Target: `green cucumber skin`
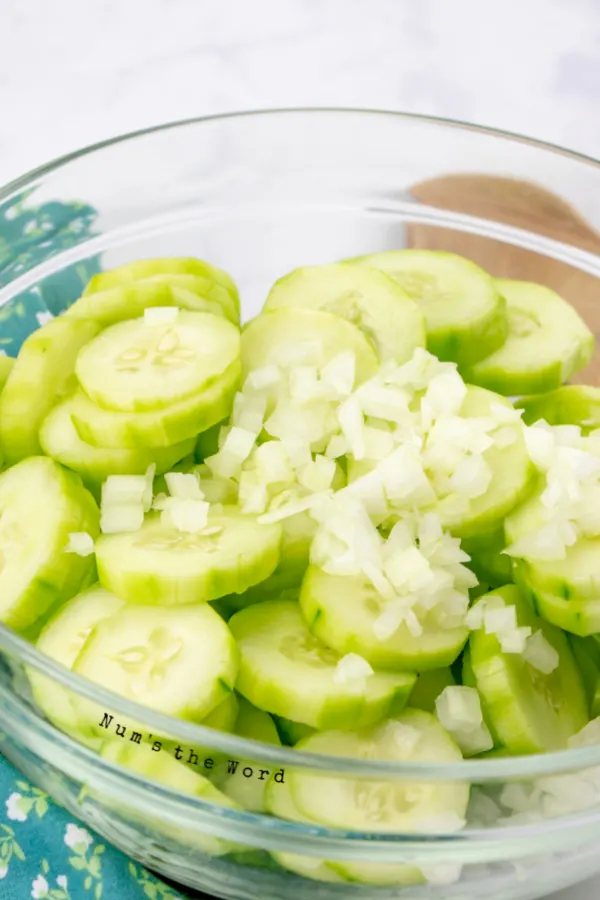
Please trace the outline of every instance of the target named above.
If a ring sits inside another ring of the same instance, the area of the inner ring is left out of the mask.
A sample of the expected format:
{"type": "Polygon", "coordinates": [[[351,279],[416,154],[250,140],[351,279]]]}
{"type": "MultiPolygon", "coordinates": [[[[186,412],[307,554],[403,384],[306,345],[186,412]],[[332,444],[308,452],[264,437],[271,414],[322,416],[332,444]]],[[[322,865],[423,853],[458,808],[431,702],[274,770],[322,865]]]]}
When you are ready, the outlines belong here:
{"type": "Polygon", "coordinates": [[[79,477],[46,457],[29,457],[5,472],[0,478],[0,491],[5,478],[28,477],[27,473],[33,466],[47,470],[47,477],[56,483],[52,489],[56,490],[63,501],[62,516],[54,536],[53,545],[48,551],[45,562],[19,598],[17,609],[9,610],[2,615],[2,623],[18,632],[25,631],[35,633],[37,626],[46,621],[61,604],[77,594],[83,584],[93,576],[95,567],[93,555],[86,557],[65,553],[64,548],[70,532],[87,531],[94,540],[99,535],[99,511],[93,497],[84,487],[79,477]]]}
{"type": "Polygon", "coordinates": [[[0,395],[0,450],[7,463],[12,464],[31,456],[39,456],[42,452],[38,435],[43,420],[52,407],[70,391],[69,385],[75,381],[74,370],[76,358],[80,349],[96,336],[99,327],[94,323],[86,321],[68,321],[62,317],[53,320],[30,334],[21,348],[0,395]]]}
{"type": "Polygon", "coordinates": [[[112,448],[167,447],[195,437],[230,414],[241,377],[241,368],[238,360],[222,377],[218,384],[212,386],[198,396],[154,412],[138,413],[122,413],[100,409],[81,393],[74,395],[73,422],[82,440],[95,446],[112,448]]]}
{"type": "Polygon", "coordinates": [[[133,281],[137,281],[160,275],[180,275],[201,277],[224,287],[236,306],[238,313],[240,308],[238,288],[228,272],[199,259],[173,257],[175,258],[160,258],[135,261],[96,275],[90,281],[84,291],[84,295],[123,285],[133,281]]]}
{"type": "Polygon", "coordinates": [[[442,361],[456,362],[460,367],[466,367],[481,359],[481,353],[484,346],[486,356],[500,348],[508,336],[508,326],[506,318],[505,300],[500,297],[497,307],[486,314],[473,324],[476,332],[471,338],[473,346],[469,347],[469,340],[466,341],[451,331],[431,333],[427,335],[427,349],[442,361]]]}
{"type": "MultiPolygon", "coordinates": [[[[468,323],[458,322],[455,328],[450,325],[443,326],[435,321],[435,316],[428,315],[427,304],[423,304],[426,329],[426,348],[441,360],[455,362],[460,366],[469,366],[490,355],[503,345],[508,335],[508,321],[506,311],[506,302],[497,289],[491,276],[470,260],[445,251],[400,250],[364,255],[344,260],[349,264],[359,264],[379,268],[394,278],[394,257],[398,261],[411,258],[416,262],[413,269],[402,269],[403,273],[426,273],[430,261],[436,269],[437,262],[455,264],[472,274],[481,282],[481,288],[487,292],[489,304],[481,313],[469,319],[468,323]]],[[[398,283],[405,288],[400,277],[398,283]]],[[[418,306],[420,298],[415,298],[418,306]]]]}
{"type": "Polygon", "coordinates": [[[567,636],[583,677],[584,685],[588,699],[590,718],[597,718],[600,714],[600,645],[594,637],[588,637],[582,638],[572,634],[567,636]]]}
{"type": "Polygon", "coordinates": [[[540,675],[517,654],[504,654],[495,634],[487,634],[482,627],[471,634],[468,653],[463,660],[463,679],[479,690],[484,718],[496,745],[504,747],[513,754],[538,753],[565,748],[568,738],[585,726],[589,720],[587,699],[583,680],[566,635],[563,631],[537,617],[519,588],[513,584],[490,592],[489,596],[502,597],[506,603],[516,607],[518,625],[530,625],[533,633],[540,627],[545,638],[559,654],[559,666],[549,675],[540,675]],[[536,717],[535,709],[541,702],[545,703],[541,720],[536,717]],[[544,686],[544,700],[540,701],[538,682],[541,678],[544,686]],[[555,703],[561,701],[561,708],[556,710],[555,703]],[[554,703],[548,698],[554,691],[554,703]]]}
{"type": "Polygon", "coordinates": [[[64,313],[67,318],[88,319],[95,321],[104,328],[116,323],[141,316],[147,308],[159,306],[177,306],[184,310],[210,312],[224,317],[239,328],[239,317],[238,312],[229,294],[222,288],[196,276],[170,276],[160,275],[100,291],[92,291],[83,295],[64,313]]]}
{"type": "Polygon", "coordinates": [[[586,385],[566,385],[544,394],[521,398],[515,402],[515,407],[524,410],[523,419],[526,424],[531,425],[542,419],[546,421],[551,425],[577,425],[581,427],[583,434],[587,434],[591,431],[600,427],[600,388],[586,385]]]}

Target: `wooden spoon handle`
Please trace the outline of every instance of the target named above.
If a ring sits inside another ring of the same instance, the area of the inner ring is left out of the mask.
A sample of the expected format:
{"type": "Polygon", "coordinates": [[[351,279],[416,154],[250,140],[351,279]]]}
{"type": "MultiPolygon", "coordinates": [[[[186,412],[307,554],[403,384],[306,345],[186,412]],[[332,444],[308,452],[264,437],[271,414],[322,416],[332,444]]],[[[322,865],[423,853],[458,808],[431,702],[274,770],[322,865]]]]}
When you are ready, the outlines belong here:
{"type": "MultiPolygon", "coordinates": [[[[533,183],[514,179],[473,174],[469,175],[449,175],[419,183],[410,189],[412,196],[426,205],[467,214],[520,228],[595,253],[600,253],[600,235],[563,199],[533,183]]],[[[411,223],[407,230],[407,245],[415,248],[448,250],[470,258],[495,276],[535,281],[551,287],[572,304],[599,338],[600,334],[600,280],[566,264],[549,259],[539,254],[484,237],[463,233],[450,229],[411,223]]],[[[596,358],[574,381],[600,384],[600,359],[596,358]]]]}

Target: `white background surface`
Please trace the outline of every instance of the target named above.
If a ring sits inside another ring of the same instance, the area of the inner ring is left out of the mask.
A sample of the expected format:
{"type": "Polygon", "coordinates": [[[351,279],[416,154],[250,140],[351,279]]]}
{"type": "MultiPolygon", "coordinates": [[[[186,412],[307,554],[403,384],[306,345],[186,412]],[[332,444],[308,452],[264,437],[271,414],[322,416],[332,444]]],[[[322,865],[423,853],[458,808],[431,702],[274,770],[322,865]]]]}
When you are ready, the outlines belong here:
{"type": "MultiPolygon", "coordinates": [[[[517,131],[600,157],[600,0],[0,0],[0,183],[58,155],[110,136],[165,121],[240,109],[301,105],[377,107],[439,115],[517,131]]],[[[592,900],[600,891],[600,883],[555,895],[559,900],[592,900]]]]}

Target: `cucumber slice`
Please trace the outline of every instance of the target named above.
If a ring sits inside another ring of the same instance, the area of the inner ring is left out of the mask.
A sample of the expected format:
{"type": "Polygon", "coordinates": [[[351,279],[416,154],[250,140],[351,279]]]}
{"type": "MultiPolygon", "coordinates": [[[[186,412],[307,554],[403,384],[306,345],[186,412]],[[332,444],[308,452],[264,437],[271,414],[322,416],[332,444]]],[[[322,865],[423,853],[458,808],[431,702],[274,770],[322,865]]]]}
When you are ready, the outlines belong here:
{"type": "Polygon", "coordinates": [[[4,354],[0,354],[0,391],[3,390],[5,384],[15,364],[15,359],[4,354]]]}
{"type": "MultiPolygon", "coordinates": [[[[36,642],[37,649],[52,659],[71,669],[93,628],[101,621],[113,615],[124,605],[124,601],[96,585],[74,597],[58,610],[44,626],[36,642]]],[[[70,691],[31,668],[28,674],[35,700],[52,723],[78,740],[93,741],[95,735],[85,720],[81,720],[74,697],[70,691]]]]}
{"type": "Polygon", "coordinates": [[[99,447],[119,448],[155,447],[166,447],[186,440],[209,428],[230,412],[240,379],[240,366],[237,362],[215,384],[208,387],[198,395],[162,409],[138,413],[127,413],[104,409],[96,405],[80,390],[72,396],[72,419],[82,440],[99,447]]]}
{"type": "Polygon", "coordinates": [[[408,706],[412,708],[420,709],[426,712],[435,713],[435,701],[445,688],[457,684],[449,667],[445,667],[424,672],[418,675],[415,685],[409,697],[408,706]]]}
{"type": "MultiPolygon", "coordinates": [[[[167,609],[145,606],[126,606],[94,628],[73,666],[75,672],[116,693],[157,711],[176,717],[199,722],[224,701],[233,688],[237,672],[238,658],[235,644],[225,623],[207,604],[167,609]]],[[[80,701],[92,722],[99,722],[102,717],[90,703],[80,701]]]]}
{"type": "Polygon", "coordinates": [[[100,406],[117,411],[140,412],[161,408],[197,395],[209,387],[214,387],[229,370],[237,365],[240,347],[239,331],[224,318],[205,313],[183,311],[178,313],[176,321],[164,324],[148,324],[142,319],[124,321],[109,327],[82,349],[77,358],[75,369],[78,380],[85,393],[100,406]]]}
{"type": "Polygon", "coordinates": [[[511,558],[502,552],[506,545],[502,526],[491,532],[473,536],[462,541],[462,549],[472,558],[467,565],[475,574],[481,583],[488,585],[488,589],[505,585],[513,581],[511,558]]]}
{"type": "Polygon", "coordinates": [[[148,449],[144,448],[97,448],[81,440],[71,418],[72,401],[67,399],[54,408],[42,423],[39,434],[40,443],[44,452],[61,464],[79,473],[86,484],[95,488],[111,474],[144,474],[151,464],[155,464],[158,474],[171,470],[175,464],[194,449],[194,438],[168,447],[148,449]]]}
{"type": "Polygon", "coordinates": [[[574,635],[569,635],[569,641],[581,673],[588,701],[590,718],[594,719],[600,715],[600,641],[597,635],[582,638],[574,635]]]}
{"type": "MultiPolygon", "coordinates": [[[[535,476],[535,470],[530,460],[520,426],[516,424],[507,426],[515,431],[515,440],[507,446],[499,447],[495,445],[486,450],[483,456],[493,475],[489,488],[480,496],[470,500],[465,510],[456,511],[455,496],[450,495],[439,503],[436,511],[444,527],[457,537],[468,538],[499,529],[504,519],[531,491],[535,476]]],[[[486,417],[492,415],[494,405],[511,406],[505,398],[480,388],[469,387],[460,413],[461,417],[470,418],[486,417]]]]}
{"type": "Polygon", "coordinates": [[[298,357],[300,350],[305,351],[311,365],[322,367],[341,352],[347,350],[355,353],[356,365],[356,383],[364,381],[376,374],[378,367],[377,355],[372,344],[356,326],[331,313],[309,309],[285,308],[264,313],[253,319],[243,328],[241,346],[243,373],[272,364],[290,367],[298,357]]]}
{"type": "Polygon", "coordinates": [[[231,693],[211,713],[202,720],[202,725],[217,730],[229,733],[233,732],[240,708],[240,702],[235,694],[231,693]]]}
{"type": "Polygon", "coordinates": [[[460,365],[469,365],[494,352],[504,343],[508,333],[506,305],[493,280],[488,274],[469,260],[448,252],[420,250],[401,250],[382,252],[360,257],[348,261],[380,269],[397,281],[407,294],[415,300],[425,318],[428,350],[442,360],[456,362],[460,365]]]}
{"type": "MultiPolygon", "coordinates": [[[[421,636],[413,636],[404,622],[392,636],[380,641],[376,635],[375,622],[383,611],[384,601],[366,577],[332,575],[311,564],[303,581],[300,596],[300,607],[311,633],[341,654],[355,653],[363,657],[375,668],[419,672],[448,666],[457,658],[468,638],[467,627],[442,628],[425,620],[421,622],[423,628],[421,636]]],[[[305,719],[291,716],[301,722],[305,719]]]]}
{"type": "MultiPolygon", "coordinates": [[[[469,786],[463,783],[433,782],[422,784],[404,780],[380,782],[322,775],[306,770],[294,769],[289,776],[292,797],[300,812],[312,820],[331,827],[370,832],[399,833],[455,831],[463,826],[469,795],[469,786]]],[[[396,762],[457,762],[463,760],[459,749],[434,716],[420,710],[407,709],[399,716],[368,729],[353,731],[329,731],[315,734],[300,742],[298,749],[319,754],[396,762]]]]}
{"type": "Polygon", "coordinates": [[[301,740],[314,733],[314,729],[302,723],[296,722],[281,716],[274,716],[275,725],[282,743],[287,746],[293,746],[301,740]]]}
{"type": "Polygon", "coordinates": [[[548,391],[558,387],[590,362],[594,351],[594,336],[574,309],[552,290],[539,284],[502,279],[496,282],[498,289],[506,300],[509,329],[507,340],[501,347],[463,371],[464,380],[510,396],[548,391]]]}
{"type": "MultiPolygon", "coordinates": [[[[512,564],[516,582],[530,590],[539,614],[561,628],[582,635],[590,634],[600,629],[600,593],[598,587],[600,583],[600,537],[579,537],[573,545],[566,547],[564,558],[555,560],[515,559],[512,564]]],[[[544,508],[541,502],[540,488],[505,520],[506,543],[511,544],[546,523],[543,514],[544,508]]]]}
{"type": "MultiPolygon", "coordinates": [[[[600,599],[577,599],[570,597],[561,596],[539,587],[535,582],[528,564],[523,560],[515,560],[513,564],[514,579],[529,600],[539,616],[567,632],[584,637],[600,632],[600,599]]],[[[593,564],[591,558],[589,562],[593,564]]]]}
{"type": "Polygon", "coordinates": [[[218,514],[210,513],[206,533],[186,533],[162,523],[160,515],[150,514],[138,532],[102,535],[95,546],[99,580],[104,586],[129,602],[151,605],[173,606],[210,601],[231,593],[240,593],[270,575],[278,563],[281,532],[279,524],[260,525],[254,516],[240,514],[234,509],[218,514]]]}
{"type": "Polygon", "coordinates": [[[277,715],[284,715],[315,728],[360,726],[370,724],[403,708],[414,683],[414,676],[407,673],[374,673],[365,678],[363,683],[340,682],[335,675],[340,656],[309,633],[296,602],[281,600],[256,604],[237,613],[229,620],[229,627],[237,641],[241,657],[237,690],[256,706],[277,715]]]}
{"type": "Polygon", "coordinates": [[[53,405],[69,393],[75,385],[74,368],[78,352],[98,333],[98,326],[93,322],[70,320],[60,318],[51,321],[30,335],[23,344],[0,397],[0,449],[7,462],[11,464],[29,456],[41,454],[41,450],[38,438],[39,427],[53,405]]]}
{"type": "Polygon", "coordinates": [[[239,297],[237,288],[234,281],[228,273],[204,261],[191,258],[159,258],[135,261],[96,275],[90,281],[86,288],[84,294],[88,294],[140,280],[163,275],[169,276],[176,275],[197,276],[222,286],[230,296],[239,312],[239,297]]]}
{"type": "Polygon", "coordinates": [[[524,410],[523,419],[529,425],[543,419],[551,425],[567,425],[571,424],[580,426],[583,434],[587,434],[591,431],[600,428],[600,388],[587,385],[565,385],[547,393],[536,396],[524,397],[515,402],[516,407],[524,410]]]}
{"type": "MultiPolygon", "coordinates": [[[[245,759],[240,761],[235,773],[227,775],[219,784],[221,790],[243,808],[251,811],[266,812],[265,793],[268,782],[268,770],[263,769],[263,764],[252,760],[245,759]],[[244,770],[253,772],[247,778],[244,774],[244,770]]],[[[235,725],[235,733],[241,737],[275,745],[280,745],[279,735],[272,719],[267,713],[254,707],[245,698],[240,698],[239,712],[235,725]]]]}
{"type": "Polygon", "coordinates": [[[524,754],[551,751],[565,748],[569,738],[588,723],[587,701],[582,679],[566,637],[561,631],[536,616],[516,586],[510,585],[486,595],[478,601],[488,603],[491,597],[503,601],[505,606],[515,608],[518,626],[531,628],[533,634],[539,630],[558,655],[558,666],[549,674],[545,674],[530,664],[522,653],[503,653],[497,636],[481,627],[472,633],[469,641],[470,663],[474,680],[481,697],[485,720],[496,742],[515,754],[524,754]]]}
{"type": "MultiPolygon", "coordinates": [[[[276,862],[284,868],[302,877],[317,881],[335,883],[345,881],[342,877],[334,871],[330,863],[315,857],[292,853],[271,851],[271,855],[276,862]]],[[[295,822],[311,823],[309,819],[300,813],[292,797],[290,787],[287,782],[279,783],[269,780],[265,792],[265,805],[269,813],[279,819],[295,822]]]]}
{"type": "Polygon", "coordinates": [[[205,312],[224,317],[234,325],[239,326],[239,318],[232,300],[225,290],[206,281],[206,285],[222,291],[225,301],[204,295],[193,288],[195,281],[205,281],[191,276],[156,276],[156,277],[126,284],[95,293],[85,294],[66,310],[65,316],[71,318],[95,320],[103,329],[122,321],[138,318],[143,315],[145,309],[153,307],[168,307],[175,306],[190,311],[205,312]],[[191,283],[185,279],[191,279],[191,283]]]}
{"type": "MultiPolygon", "coordinates": [[[[101,751],[101,756],[108,761],[125,768],[152,781],[165,785],[178,793],[185,794],[222,806],[237,808],[237,804],[220,791],[206,778],[175,759],[167,752],[155,752],[146,745],[128,745],[116,740],[106,741],[101,751]]],[[[171,825],[158,817],[142,818],[124,804],[120,804],[127,820],[136,819],[146,828],[150,828],[175,843],[212,856],[219,856],[240,850],[244,846],[207,834],[199,834],[187,828],[171,825]]]]}
{"type": "Polygon", "coordinates": [[[79,478],[46,457],[31,457],[22,461],[0,475],[0,621],[18,631],[28,629],[53,607],[75,595],[93,568],[93,555],[84,557],[66,551],[70,533],[86,531],[95,539],[99,530],[99,511],[92,497],[83,487],[79,478]]]}
{"type": "Polygon", "coordinates": [[[338,315],[357,326],[375,347],[382,361],[392,359],[400,363],[408,361],[416,348],[425,346],[425,328],[423,316],[414,302],[393,279],[378,270],[342,264],[298,268],[277,281],[271,289],[263,307],[264,312],[282,308],[304,308],[320,310],[338,315]]]}
{"type": "MultiPolygon", "coordinates": [[[[164,273],[150,276],[138,282],[139,284],[146,283],[156,283],[169,284],[174,290],[194,294],[198,297],[196,304],[208,302],[213,308],[217,303],[221,308],[221,313],[234,324],[240,326],[240,305],[236,288],[234,292],[229,290],[220,283],[209,278],[194,274],[168,274],[164,273]]],[[[190,297],[186,297],[185,301],[177,304],[192,309],[187,304],[192,302],[190,297]]],[[[201,309],[200,304],[196,308],[201,309]]]]}

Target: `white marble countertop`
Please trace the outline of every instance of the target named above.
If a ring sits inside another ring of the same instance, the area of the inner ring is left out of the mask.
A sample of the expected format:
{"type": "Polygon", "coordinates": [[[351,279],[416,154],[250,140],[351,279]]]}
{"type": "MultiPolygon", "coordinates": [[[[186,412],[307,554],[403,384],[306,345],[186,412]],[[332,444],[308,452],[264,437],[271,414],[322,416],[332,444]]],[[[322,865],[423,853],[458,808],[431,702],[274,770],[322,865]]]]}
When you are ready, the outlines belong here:
{"type": "MultiPolygon", "coordinates": [[[[548,140],[594,156],[600,156],[600,0],[252,0],[2,0],[0,7],[0,101],[0,184],[58,155],[111,136],[166,121],[227,111],[288,106],[357,106],[418,112],[466,120],[548,140]]],[[[584,886],[556,896],[562,900],[592,900],[599,887],[584,886]]]]}

